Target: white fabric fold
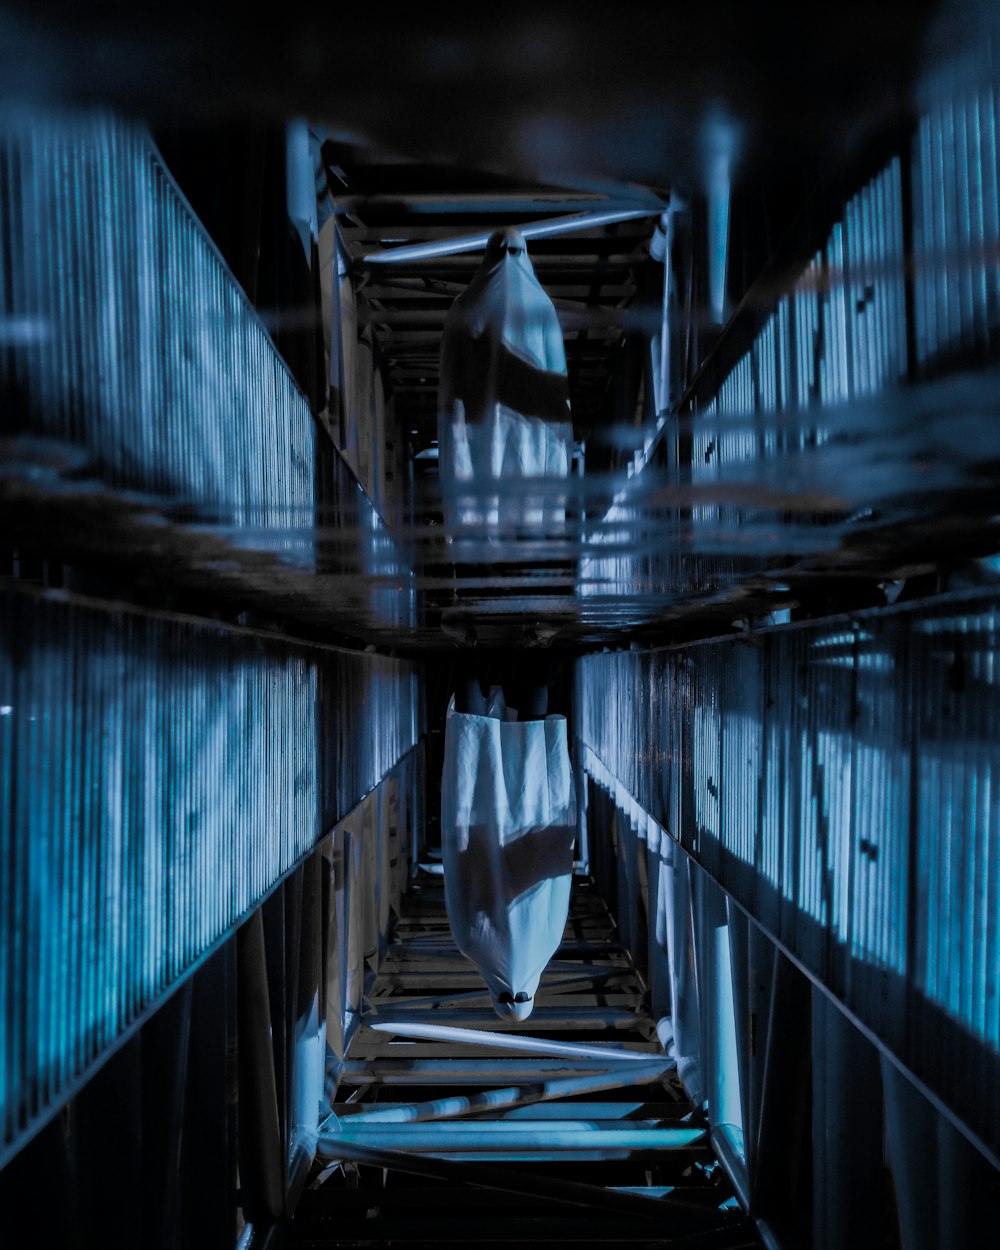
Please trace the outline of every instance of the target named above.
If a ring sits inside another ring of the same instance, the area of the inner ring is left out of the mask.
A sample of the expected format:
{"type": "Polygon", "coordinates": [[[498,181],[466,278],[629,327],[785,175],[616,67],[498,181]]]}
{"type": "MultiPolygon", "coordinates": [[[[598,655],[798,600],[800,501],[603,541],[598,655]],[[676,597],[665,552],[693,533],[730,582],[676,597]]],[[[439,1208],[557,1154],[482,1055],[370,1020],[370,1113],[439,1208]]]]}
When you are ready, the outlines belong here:
{"type": "Polygon", "coordinates": [[[457,946],[479,968],[490,990],[498,1015],[522,1020],[529,1015],[542,972],[562,941],[570,900],[575,809],[565,717],[552,715],[542,720],[518,722],[498,687],[492,688],[486,716],[456,713],[453,700],[447,715],[441,813],[442,845],[446,907],[457,946]],[[527,1003],[501,1004],[500,996],[528,995],[527,1003]]]}
{"type": "Polygon", "coordinates": [[[452,531],[473,525],[548,532],[559,527],[565,520],[565,495],[541,483],[532,491],[529,479],[567,477],[572,453],[572,429],[562,332],[554,306],[536,278],[522,240],[515,230],[492,235],[483,262],[467,289],[456,300],[447,315],[443,332],[439,400],[439,469],[446,523],[452,531]],[[522,479],[529,485],[500,491],[498,483],[522,479]]]}

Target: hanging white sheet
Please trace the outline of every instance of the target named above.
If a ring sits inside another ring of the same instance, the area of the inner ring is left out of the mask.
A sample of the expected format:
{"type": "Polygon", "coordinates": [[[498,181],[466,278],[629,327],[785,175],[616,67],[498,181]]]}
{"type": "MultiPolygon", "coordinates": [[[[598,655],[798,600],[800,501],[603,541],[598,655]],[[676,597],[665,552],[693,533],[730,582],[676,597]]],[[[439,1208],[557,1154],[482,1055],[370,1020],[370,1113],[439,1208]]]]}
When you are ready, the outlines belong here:
{"type": "Polygon", "coordinates": [[[496,1012],[502,1017],[522,1020],[529,1016],[542,972],[562,941],[570,900],[575,809],[565,716],[551,715],[542,720],[517,722],[516,713],[506,707],[500,687],[492,688],[486,716],[456,713],[453,699],[447,713],[441,813],[442,847],[446,906],[456,945],[479,968],[490,990],[496,1012]],[[526,994],[526,1002],[500,1002],[501,996],[512,998],[526,994]]]}
{"type": "Polygon", "coordinates": [[[499,231],[490,238],[482,264],[467,289],[455,301],[446,318],[443,335],[439,397],[439,469],[446,524],[453,539],[463,527],[485,525],[540,535],[558,529],[564,521],[565,503],[561,493],[531,491],[530,479],[567,477],[572,454],[572,428],[562,333],[554,306],[537,279],[518,231],[499,231]],[[497,488],[500,481],[511,484],[502,491],[497,488]]]}

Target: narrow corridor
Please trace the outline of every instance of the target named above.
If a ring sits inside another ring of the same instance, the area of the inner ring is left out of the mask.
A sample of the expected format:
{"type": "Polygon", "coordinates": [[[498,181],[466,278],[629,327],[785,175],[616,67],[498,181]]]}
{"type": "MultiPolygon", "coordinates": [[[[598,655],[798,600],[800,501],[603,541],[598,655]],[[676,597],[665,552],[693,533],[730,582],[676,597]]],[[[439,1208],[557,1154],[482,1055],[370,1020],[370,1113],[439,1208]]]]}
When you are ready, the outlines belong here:
{"type": "Polygon", "coordinates": [[[365,994],[363,1015],[342,1070],[337,1102],[322,1129],[320,1152],[332,1161],[301,1200],[287,1244],[313,1248],[347,1245],[517,1244],[527,1248],[557,1242],[733,1248],[758,1244],[709,1148],[704,1120],[687,1100],[649,1013],[645,989],[591,880],[577,875],[563,943],[543,977],[538,1004],[525,1031],[497,1020],[478,973],[456,948],[447,924],[441,879],[424,867],[404,901],[390,944],[365,994]]]}
{"type": "Polygon", "coordinates": [[[782,1250],[944,1250],[977,1245],[1000,1221],[1000,6],[996,0],[870,5],[503,6],[282,7],[267,24],[174,7],[0,3],[0,1209],[43,1250],[278,1250],[298,1246],[654,1245],[782,1250]]]}

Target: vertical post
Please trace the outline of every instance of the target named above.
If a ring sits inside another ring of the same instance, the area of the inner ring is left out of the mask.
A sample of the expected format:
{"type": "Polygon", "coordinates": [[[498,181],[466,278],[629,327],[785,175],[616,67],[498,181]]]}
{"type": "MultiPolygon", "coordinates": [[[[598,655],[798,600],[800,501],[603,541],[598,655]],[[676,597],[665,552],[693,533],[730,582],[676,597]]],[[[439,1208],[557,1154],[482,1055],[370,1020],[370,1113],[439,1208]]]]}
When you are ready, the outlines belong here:
{"type": "Polygon", "coordinates": [[[854,1250],[880,1250],[882,1239],[883,1134],[881,1076],[877,1051],[820,989],[814,987],[812,1008],[813,1036],[813,1243],[815,1250],[838,1250],[849,1245],[854,1250]]]}
{"type": "Polygon", "coordinates": [[[266,962],[262,911],[258,909],[237,933],[237,976],[240,1098],[240,1166],[245,1214],[255,1221],[273,1219],[280,1214],[283,1203],[283,1179],[281,1163],[281,1145],[274,1057],[271,1041],[271,1011],[266,962]]]}

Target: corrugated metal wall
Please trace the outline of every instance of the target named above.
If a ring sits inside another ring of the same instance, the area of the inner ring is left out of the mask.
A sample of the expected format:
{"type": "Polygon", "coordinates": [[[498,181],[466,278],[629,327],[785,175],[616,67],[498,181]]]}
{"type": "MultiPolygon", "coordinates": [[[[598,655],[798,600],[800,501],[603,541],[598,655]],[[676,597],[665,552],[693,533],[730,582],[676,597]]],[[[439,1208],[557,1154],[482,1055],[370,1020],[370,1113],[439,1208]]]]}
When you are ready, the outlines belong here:
{"type": "MultiPolygon", "coordinates": [[[[1000,324],[1000,177],[997,153],[998,88],[952,81],[932,98],[909,137],[901,137],[881,167],[858,178],[860,185],[827,213],[812,204],[812,257],[795,273],[780,254],[745,295],[709,356],[699,364],[677,413],[659,421],[655,442],[594,532],[595,555],[583,564],[582,595],[610,594],[616,581],[637,596],[658,591],[668,610],[691,597],[710,608],[713,596],[745,582],[782,584],[781,570],[803,555],[829,553],[841,543],[845,525],[870,516],[892,493],[917,495],[929,486],[912,465],[942,461],[942,439],[915,419],[905,432],[912,454],[907,461],[903,436],[890,447],[879,442],[919,413],[920,396],[904,392],[892,410],[873,402],[908,381],[929,381],[957,367],[980,366],[994,356],[1000,324]],[[656,491],[671,505],[656,514],[656,491]]],[[[678,315],[669,330],[681,342],[691,327],[678,315]]]]}
{"type": "Polygon", "coordinates": [[[0,1127],[0,1157],[67,1095],[129,1027],[268,893],[277,881],[415,745],[421,731],[420,684],[413,664],[385,657],[296,644],[207,623],[63,601],[61,597],[7,591],[0,598],[0,731],[3,797],[0,821],[0,1127]]]}
{"type": "Polygon", "coordinates": [[[973,1243],[997,1219],[995,1168],[900,1069],[891,1054],[878,1048],[757,924],[637,802],[587,749],[586,814],[595,880],[613,910],[619,933],[645,976],[660,1039],[675,1062],[686,1091],[708,1120],[713,1147],[768,1247],[875,1250],[890,1244],[906,1250],[930,1250],[973,1243]]]}
{"type": "MultiPolygon", "coordinates": [[[[140,492],[200,509],[204,518],[251,528],[311,527],[314,519],[316,431],[309,407],[256,315],[162,164],[144,129],[111,117],[71,115],[63,118],[6,120],[0,139],[0,212],[6,249],[0,271],[3,380],[17,402],[5,403],[4,431],[55,439],[81,449],[106,487],[140,492]]],[[[308,563],[311,554],[298,543],[294,553],[308,563]]]]}
{"type": "Polygon", "coordinates": [[[647,653],[620,653],[588,657],[577,664],[576,721],[591,769],[604,770],[896,1055],[995,1153],[1000,1155],[1000,799],[993,781],[1000,771],[1000,708],[994,658],[1000,641],[1000,603],[982,593],[914,607],[857,614],[849,620],[765,631],[740,639],[647,653]]]}
{"type": "MultiPolygon", "coordinates": [[[[958,1244],[1000,1155],[1000,811],[996,791],[1000,707],[995,676],[1000,600],[984,591],[687,646],[588,656],[577,663],[575,712],[589,801],[591,864],[661,1014],[670,1009],[674,1054],[693,1098],[705,1097],[715,1144],[771,1245],[876,1245],[890,1206],[904,1247],[958,1244]],[[891,1175],[890,1202],[875,1178],[891,1175]],[[811,995],[794,962],[816,982],[811,995]]],[[[997,145],[998,91],[979,73],[933,85],[913,134],[829,216],[798,276],[775,287],[776,267],[751,288],[676,413],[665,420],[647,465],[620,493],[597,535],[610,554],[585,566],[588,575],[661,596],[661,620],[695,602],[719,613],[719,631],[750,624],[734,590],[839,571],[823,557],[868,522],[899,525],[886,546],[906,547],[905,519],[922,520],[913,465],[929,476],[949,457],[947,432],[988,401],[993,378],[975,371],[995,359],[1000,317],[1000,222],[997,145]],[[662,525],[655,529],[646,502],[666,483],[662,525]]],[[[963,474],[971,495],[992,451],[992,416],[966,440],[963,474]]],[[[955,492],[925,511],[969,526],[967,511],[955,492]]]]}
{"type": "Polygon", "coordinates": [[[998,187],[998,118],[1000,111],[1000,90],[994,88],[937,100],[920,120],[913,146],[914,310],[917,363],[922,370],[930,370],[954,357],[986,352],[994,343],[1000,323],[1000,194],[998,187]]]}
{"type": "Polygon", "coordinates": [[[171,578],[216,596],[237,593],[254,610],[313,621],[338,616],[343,633],[389,631],[413,624],[412,574],[386,525],[315,417],[261,321],[162,162],[147,132],[136,124],[103,114],[6,115],[0,129],[0,357],[0,430],[6,463],[1,501],[31,541],[37,528],[52,530],[48,542],[68,560],[104,558],[130,569],[138,560],[169,568],[171,578]],[[21,514],[30,502],[31,524],[21,514]]]}

